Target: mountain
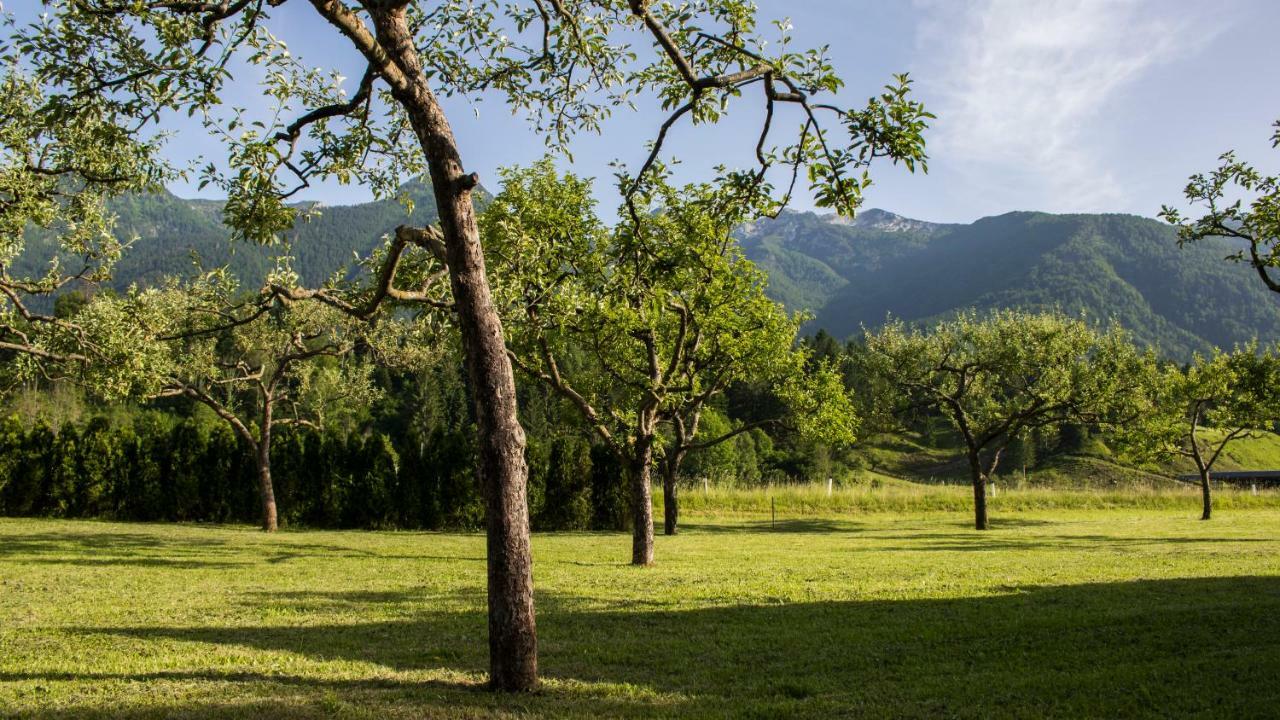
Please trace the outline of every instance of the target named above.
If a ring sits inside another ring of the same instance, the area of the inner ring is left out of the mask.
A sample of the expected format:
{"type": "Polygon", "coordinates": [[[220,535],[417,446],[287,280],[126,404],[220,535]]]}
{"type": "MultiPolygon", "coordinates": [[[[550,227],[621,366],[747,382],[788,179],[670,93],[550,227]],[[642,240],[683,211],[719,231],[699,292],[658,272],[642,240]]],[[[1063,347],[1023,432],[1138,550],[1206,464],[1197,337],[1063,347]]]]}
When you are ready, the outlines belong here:
{"type": "Polygon", "coordinates": [[[1173,228],[1157,221],[1130,215],[1055,215],[1022,211],[983,219],[967,225],[943,225],[914,220],[880,210],[867,210],[851,221],[809,213],[787,213],[742,229],[741,238],[747,255],[769,274],[771,295],[792,309],[807,309],[816,315],[809,329],[824,328],[837,337],[849,337],[881,324],[890,316],[909,322],[926,323],[971,307],[983,311],[999,308],[1044,309],[1055,307],[1102,321],[1116,321],[1132,331],[1138,341],[1176,359],[1187,359],[1194,352],[1258,339],[1263,342],[1280,340],[1280,297],[1266,290],[1247,266],[1223,261],[1234,249],[1224,242],[1211,241],[1179,249],[1173,228]]]}
{"type": "MultiPolygon", "coordinates": [[[[113,286],[121,290],[134,283],[153,284],[165,276],[188,275],[194,271],[197,257],[204,268],[229,267],[245,288],[257,289],[280,255],[293,255],[293,265],[305,284],[316,285],[352,265],[356,255],[363,256],[382,243],[382,237],[407,221],[421,225],[436,222],[435,204],[429,183],[415,180],[400,187],[400,193],[413,201],[412,216],[398,200],[390,199],[351,205],[324,206],[313,203],[297,204],[297,209],[309,211],[279,246],[265,247],[243,242],[231,243],[229,230],[221,224],[221,201],[182,199],[168,192],[123,197],[112,201],[111,210],[117,215],[116,236],[136,239],[115,267],[113,286]]],[[[30,248],[16,269],[38,273],[37,258],[48,258],[47,238],[35,233],[27,240],[30,248]]]]}
{"type": "MultiPolygon", "coordinates": [[[[971,224],[935,224],[869,208],[853,220],[793,211],[740,228],[739,236],[747,255],[769,274],[769,293],[792,310],[810,310],[815,316],[808,329],[824,328],[841,339],[858,334],[863,326],[876,328],[889,316],[923,324],[969,308],[1057,308],[1104,322],[1114,320],[1131,330],[1140,342],[1180,361],[1214,346],[1227,347],[1256,338],[1264,342],[1280,340],[1280,297],[1266,290],[1247,266],[1223,261],[1234,249],[1224,242],[1207,242],[1178,249],[1173,228],[1154,220],[1128,215],[1059,215],[1019,212],[981,219],[971,224]]],[[[400,188],[415,204],[412,216],[395,199],[337,206],[298,205],[312,211],[278,248],[230,242],[220,220],[221,202],[181,199],[167,192],[120,199],[114,203],[120,236],[139,238],[116,267],[114,286],[154,283],[166,275],[190,274],[196,255],[206,268],[228,265],[246,288],[257,288],[279,254],[291,254],[304,283],[316,286],[336,272],[349,270],[356,255],[364,256],[400,223],[424,224],[436,221],[430,185],[416,180],[400,188]]],[[[28,258],[48,257],[43,238],[32,235],[28,258]]],[[[33,260],[15,269],[39,272],[33,260]]]]}

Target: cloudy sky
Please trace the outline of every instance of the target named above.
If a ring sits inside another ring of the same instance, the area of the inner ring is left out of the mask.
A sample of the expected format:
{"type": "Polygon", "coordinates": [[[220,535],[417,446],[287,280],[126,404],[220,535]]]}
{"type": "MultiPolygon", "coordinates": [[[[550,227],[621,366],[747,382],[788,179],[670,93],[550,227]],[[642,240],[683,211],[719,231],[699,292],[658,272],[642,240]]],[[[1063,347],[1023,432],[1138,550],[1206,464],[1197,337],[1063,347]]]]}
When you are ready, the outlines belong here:
{"type": "MultiPolygon", "coordinates": [[[[1269,148],[1270,124],[1280,117],[1280,42],[1280,2],[1269,0],[901,0],[757,0],[764,18],[792,18],[797,46],[828,45],[846,84],[841,101],[859,106],[896,72],[909,71],[916,80],[917,95],[939,117],[928,134],[930,173],[911,175],[887,165],[876,169],[866,205],[933,221],[965,221],[1013,210],[1156,213],[1162,203],[1177,201],[1188,174],[1213,167],[1217,154],[1233,147],[1265,168],[1280,170],[1280,153],[1269,148]]],[[[497,104],[455,105],[450,108],[468,167],[491,179],[497,167],[534,161],[544,152],[541,142],[497,104]]],[[[688,177],[697,177],[716,164],[749,165],[758,117],[751,102],[719,128],[678,128],[671,145],[688,177]]],[[[614,205],[608,185],[611,160],[639,164],[645,152],[637,138],[650,138],[663,118],[644,111],[614,117],[603,136],[582,136],[574,147],[576,171],[601,178],[601,204],[614,205]]],[[[296,53],[349,65],[346,75],[359,76],[359,61],[342,46],[336,52],[332,33],[306,3],[285,3],[272,21],[296,53]]],[[[362,201],[368,195],[356,188],[317,187],[311,198],[333,203],[362,201]]],[[[210,146],[187,132],[174,145],[174,156],[188,159],[210,146]]],[[[37,0],[6,0],[4,8],[21,16],[39,12],[37,0]]],[[[261,96],[244,77],[232,100],[251,105],[261,96]]],[[[181,195],[197,194],[191,185],[173,188],[181,195]]],[[[812,206],[807,198],[798,199],[800,209],[812,206]]]]}

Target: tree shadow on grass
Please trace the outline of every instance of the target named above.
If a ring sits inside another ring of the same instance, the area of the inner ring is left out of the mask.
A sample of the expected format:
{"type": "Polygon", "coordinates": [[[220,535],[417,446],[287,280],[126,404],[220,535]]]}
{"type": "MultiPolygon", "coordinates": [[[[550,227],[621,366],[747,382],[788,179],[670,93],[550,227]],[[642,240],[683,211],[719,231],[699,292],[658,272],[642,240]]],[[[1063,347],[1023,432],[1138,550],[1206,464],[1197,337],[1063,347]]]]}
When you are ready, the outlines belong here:
{"type": "MultiPolygon", "coordinates": [[[[478,692],[475,683],[404,679],[462,672],[478,678],[486,668],[483,612],[423,612],[401,621],[261,627],[85,628],[84,634],[134,645],[141,651],[181,652],[187,669],[221,646],[294,653],[315,661],[361,661],[333,677],[314,667],[282,675],[242,672],[222,665],[171,675],[153,670],[137,674],[9,673],[0,682],[139,682],[160,692],[165,682],[195,683],[185,702],[149,709],[133,706],[126,696],[103,717],[324,717],[331,701],[358,702],[369,716],[483,716],[497,712],[558,717],[718,717],[947,716],[1162,717],[1175,716],[1260,717],[1274,714],[1280,691],[1280,578],[1246,576],[1017,588],[1000,596],[928,600],[807,603],[666,610],[643,607],[599,610],[589,598],[538,595],[542,672],[553,681],[538,695],[509,697],[478,692]],[[290,690],[273,699],[276,685],[290,690]]],[[[340,592],[334,603],[411,604],[415,596],[379,593],[366,599],[340,592]]],[[[15,717],[93,717],[94,705],[67,710],[17,713],[15,717]]],[[[309,604],[323,592],[276,600],[309,604]]]]}
{"type": "Polygon", "coordinates": [[[185,538],[169,541],[146,533],[123,533],[107,531],[77,531],[5,534],[0,545],[0,557],[14,557],[25,558],[33,555],[87,551],[104,548],[111,548],[116,552],[127,550],[167,549],[178,552],[207,554],[222,547],[234,551],[227,540],[209,538],[197,546],[185,538]]]}
{"type": "Polygon", "coordinates": [[[282,533],[258,545],[249,546],[232,538],[204,535],[196,543],[185,537],[167,538],[151,533],[125,533],[110,531],[86,530],[87,523],[81,522],[75,531],[8,534],[0,536],[0,560],[15,560],[24,563],[92,566],[105,565],[148,566],[181,569],[222,569],[252,565],[258,563],[278,564],[322,557],[331,560],[337,558],[461,562],[485,563],[485,557],[479,556],[382,553],[348,545],[299,541],[288,533],[282,533]]]}
{"type": "Polygon", "coordinates": [[[121,566],[178,569],[224,569],[244,566],[243,549],[224,539],[205,538],[197,545],[185,539],[167,540],[151,534],[77,530],[73,532],[49,532],[0,535],[0,560],[18,561],[24,564],[93,566],[121,566]]]}
{"type": "Polygon", "coordinates": [[[1123,537],[1103,535],[1068,535],[1005,536],[978,532],[965,533],[930,533],[918,535],[875,535],[870,537],[876,541],[899,540],[908,543],[900,546],[876,545],[857,549],[861,552],[891,551],[899,552],[937,551],[950,552],[1007,552],[1011,550],[1087,550],[1091,547],[1103,547],[1110,549],[1173,544],[1277,544],[1280,540],[1265,538],[1211,537],[1123,537]]]}
{"type": "MultiPolygon", "coordinates": [[[[804,519],[750,520],[728,524],[708,522],[682,522],[679,528],[681,532],[728,534],[748,532],[811,533],[854,532],[865,525],[852,521],[821,518],[802,518],[804,519]]],[[[656,532],[661,533],[663,529],[659,527],[656,532]]]]}

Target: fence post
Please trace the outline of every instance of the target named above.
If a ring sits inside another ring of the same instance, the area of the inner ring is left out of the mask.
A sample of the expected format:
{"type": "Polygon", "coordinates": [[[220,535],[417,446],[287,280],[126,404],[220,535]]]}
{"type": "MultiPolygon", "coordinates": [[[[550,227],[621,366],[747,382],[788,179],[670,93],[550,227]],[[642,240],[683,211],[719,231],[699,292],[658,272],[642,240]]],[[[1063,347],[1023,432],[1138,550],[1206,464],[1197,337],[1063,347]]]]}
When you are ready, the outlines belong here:
{"type": "Polygon", "coordinates": [[[771,497],[771,529],[776,529],[776,502],[775,498],[771,497]]]}

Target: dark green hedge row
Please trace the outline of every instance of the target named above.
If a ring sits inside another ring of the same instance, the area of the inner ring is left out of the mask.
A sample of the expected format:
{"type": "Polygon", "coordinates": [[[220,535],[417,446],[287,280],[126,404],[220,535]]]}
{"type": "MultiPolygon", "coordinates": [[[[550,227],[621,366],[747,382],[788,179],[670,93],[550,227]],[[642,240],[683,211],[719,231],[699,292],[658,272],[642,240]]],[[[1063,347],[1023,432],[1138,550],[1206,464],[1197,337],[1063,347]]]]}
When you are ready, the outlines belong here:
{"type": "MultiPolygon", "coordinates": [[[[0,423],[0,515],[160,521],[258,523],[260,514],[254,465],[247,447],[225,426],[147,412],[124,424],[97,417],[80,427],[68,425],[55,431],[41,424],[26,430],[15,418],[0,423]]],[[[412,529],[477,528],[483,525],[483,504],[474,474],[473,434],[460,431],[437,431],[418,442],[396,444],[383,433],[344,436],[333,433],[283,432],[273,444],[272,469],[281,522],[288,525],[322,528],[389,528],[412,529]]],[[[615,529],[627,518],[625,488],[612,456],[575,437],[529,440],[530,510],[534,529],[615,529]]]]}

